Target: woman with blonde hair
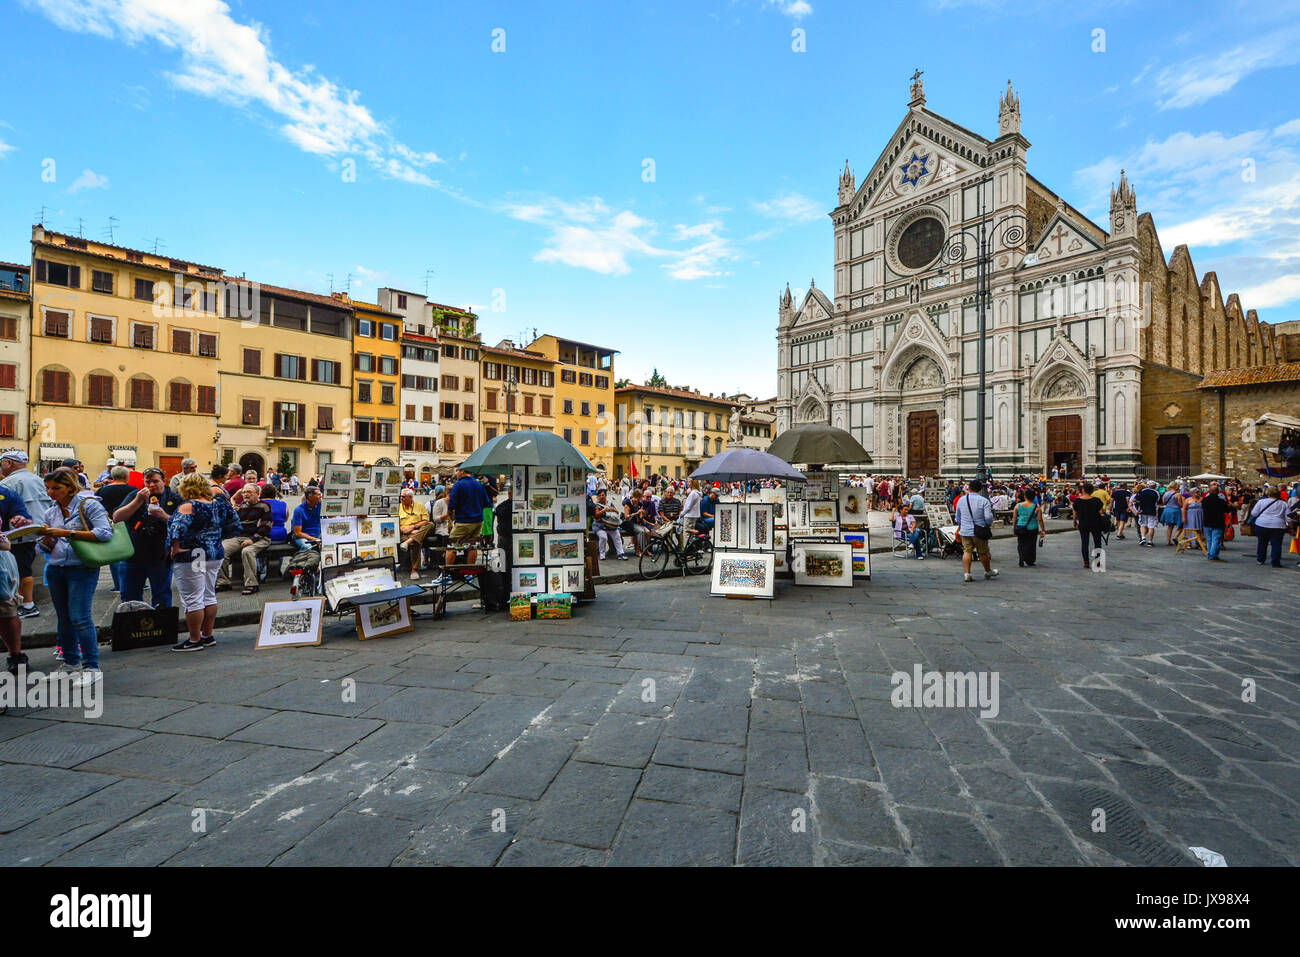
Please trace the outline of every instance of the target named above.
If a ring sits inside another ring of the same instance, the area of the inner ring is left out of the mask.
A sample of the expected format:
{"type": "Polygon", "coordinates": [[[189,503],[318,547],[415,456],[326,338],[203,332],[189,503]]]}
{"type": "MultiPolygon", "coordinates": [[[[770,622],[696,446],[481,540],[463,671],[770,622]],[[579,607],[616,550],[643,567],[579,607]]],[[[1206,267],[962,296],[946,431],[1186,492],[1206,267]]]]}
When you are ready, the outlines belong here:
{"type": "Polygon", "coordinates": [[[99,568],[85,566],[71,545],[72,541],[107,542],[113,538],[113,530],[105,507],[93,492],[83,487],[74,468],[61,467],[46,475],[44,480],[47,493],[53,501],[42,518],[48,532],[39,540],[38,547],[46,556],[46,575],[49,592],[56,611],[58,644],[64,658],[58,672],[74,674],[78,683],[89,683],[101,677],[96,627],[93,615],[93,598],[99,577],[99,568]]]}
{"type": "Polygon", "coordinates": [[[223,540],[237,536],[242,531],[239,519],[226,498],[216,497],[210,481],[196,473],[184,477],[179,484],[179,493],[186,501],[178,507],[168,521],[167,546],[174,561],[173,582],[185,614],[189,637],[173,646],[172,651],[197,651],[215,644],[213,633],[217,609],[215,585],[226,557],[223,540]]]}

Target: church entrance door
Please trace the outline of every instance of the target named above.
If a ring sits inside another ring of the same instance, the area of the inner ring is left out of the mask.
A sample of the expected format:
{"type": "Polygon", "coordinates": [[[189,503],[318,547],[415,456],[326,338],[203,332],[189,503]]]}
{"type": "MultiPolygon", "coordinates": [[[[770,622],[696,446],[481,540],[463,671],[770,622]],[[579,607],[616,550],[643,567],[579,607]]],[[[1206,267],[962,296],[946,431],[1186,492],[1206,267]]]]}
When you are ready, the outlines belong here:
{"type": "Polygon", "coordinates": [[[936,477],[939,470],[939,417],[937,411],[917,411],[909,414],[907,421],[907,477],[916,478],[921,476],[936,477]]]}
{"type": "Polygon", "coordinates": [[[1081,474],[1082,450],[1082,418],[1078,415],[1058,415],[1049,417],[1047,421],[1047,464],[1045,474],[1050,474],[1054,467],[1063,466],[1061,478],[1078,478],[1081,474]]]}

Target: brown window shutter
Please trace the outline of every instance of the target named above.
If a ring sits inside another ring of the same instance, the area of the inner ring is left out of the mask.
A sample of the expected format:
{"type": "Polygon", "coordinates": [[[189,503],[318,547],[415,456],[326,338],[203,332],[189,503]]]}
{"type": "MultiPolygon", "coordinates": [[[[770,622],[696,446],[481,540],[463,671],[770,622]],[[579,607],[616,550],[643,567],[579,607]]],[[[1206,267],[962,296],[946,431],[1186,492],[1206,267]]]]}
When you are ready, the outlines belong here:
{"type": "Polygon", "coordinates": [[[298,404],[296,419],[297,423],[297,436],[301,438],[305,437],[305,430],[306,408],[305,404],[298,404]]]}
{"type": "Polygon", "coordinates": [[[10,364],[0,365],[0,388],[16,388],[16,365],[10,364]]]}
{"type": "Polygon", "coordinates": [[[36,280],[44,283],[47,279],[47,261],[40,259],[36,259],[36,280]]]}
{"type": "Polygon", "coordinates": [[[283,354],[276,353],[274,357],[273,377],[282,377],[283,354]]]}
{"type": "Polygon", "coordinates": [[[296,378],[301,381],[306,381],[307,365],[305,357],[298,356],[297,373],[296,378]]]}
{"type": "Polygon", "coordinates": [[[75,265],[69,266],[69,288],[80,289],[80,267],[75,265]]]}
{"type": "Polygon", "coordinates": [[[320,360],[313,358],[311,361],[311,372],[310,377],[312,382],[319,382],[320,380],[319,368],[320,364],[320,360]]]}
{"type": "Polygon", "coordinates": [[[214,414],[216,410],[216,389],[212,386],[198,386],[198,406],[197,410],[199,413],[214,414]]]}
{"type": "Polygon", "coordinates": [[[146,379],[141,381],[143,404],[146,409],[153,409],[155,404],[154,387],[154,382],[150,379],[146,379]]]}
{"type": "Polygon", "coordinates": [[[70,373],[63,372],[59,372],[56,379],[57,385],[56,392],[59,402],[66,403],[70,403],[70,390],[71,378],[70,373]]]}
{"type": "Polygon", "coordinates": [[[278,402],[273,402],[273,414],[271,428],[273,434],[278,434],[281,429],[281,415],[282,403],[278,402]]]}
{"type": "Polygon", "coordinates": [[[261,367],[261,354],[257,350],[249,349],[243,349],[243,370],[245,374],[260,375],[261,367]]]}
{"type": "Polygon", "coordinates": [[[323,430],[333,430],[333,420],[332,407],[318,406],[318,429],[323,430]]]}
{"type": "Polygon", "coordinates": [[[217,353],[217,339],[215,335],[209,334],[200,334],[199,339],[199,354],[208,357],[216,357],[217,353]]]}
{"type": "Polygon", "coordinates": [[[14,414],[0,414],[0,438],[11,438],[15,437],[16,418],[14,414]]]}
{"type": "Polygon", "coordinates": [[[173,352],[181,354],[190,354],[191,350],[191,335],[189,331],[183,330],[173,330],[173,352]]]}

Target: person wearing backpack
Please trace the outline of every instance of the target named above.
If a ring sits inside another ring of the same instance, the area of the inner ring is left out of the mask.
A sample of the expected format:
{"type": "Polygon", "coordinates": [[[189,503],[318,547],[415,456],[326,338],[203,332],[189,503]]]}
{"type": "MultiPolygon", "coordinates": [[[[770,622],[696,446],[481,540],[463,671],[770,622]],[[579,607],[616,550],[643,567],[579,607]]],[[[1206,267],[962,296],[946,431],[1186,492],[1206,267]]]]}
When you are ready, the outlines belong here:
{"type": "Polygon", "coordinates": [[[1249,512],[1247,520],[1252,527],[1257,541],[1257,564],[1264,565],[1267,553],[1271,550],[1271,565],[1275,568],[1281,568],[1281,546],[1287,524],[1287,503],[1281,499],[1279,487],[1270,485],[1249,512]]]}
{"type": "Polygon", "coordinates": [[[174,561],[173,580],[185,614],[189,637],[173,646],[171,650],[181,652],[196,651],[216,644],[213,632],[217,610],[216,581],[226,557],[223,540],[242,534],[241,522],[227,499],[216,496],[208,480],[198,475],[184,477],[179,485],[179,493],[185,500],[168,520],[166,547],[174,561]]]}
{"type": "Polygon", "coordinates": [[[980,479],[974,479],[968,484],[968,493],[957,501],[955,513],[958,522],[963,551],[962,559],[965,583],[972,581],[971,569],[973,556],[978,556],[983,567],[985,580],[996,578],[1000,572],[992,567],[988,541],[992,536],[992,526],[995,518],[991,503],[983,494],[984,482],[980,479]]]}

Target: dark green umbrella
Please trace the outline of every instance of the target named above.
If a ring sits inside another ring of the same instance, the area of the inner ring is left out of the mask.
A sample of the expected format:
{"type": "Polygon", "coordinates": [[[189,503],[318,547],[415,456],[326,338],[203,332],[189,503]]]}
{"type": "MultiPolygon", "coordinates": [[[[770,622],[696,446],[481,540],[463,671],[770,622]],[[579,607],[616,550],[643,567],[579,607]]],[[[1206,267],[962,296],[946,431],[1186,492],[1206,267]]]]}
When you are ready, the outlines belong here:
{"type": "Polygon", "coordinates": [[[584,454],[570,443],[554,433],[528,430],[511,432],[493,438],[477,449],[460,467],[471,473],[493,475],[507,473],[513,466],[563,466],[593,472],[598,470],[584,454]]]}
{"type": "Polygon", "coordinates": [[[864,447],[845,430],[823,425],[805,425],[792,428],[780,433],[769,447],[768,452],[789,463],[808,464],[835,464],[839,463],[872,464],[871,456],[864,447]]]}

